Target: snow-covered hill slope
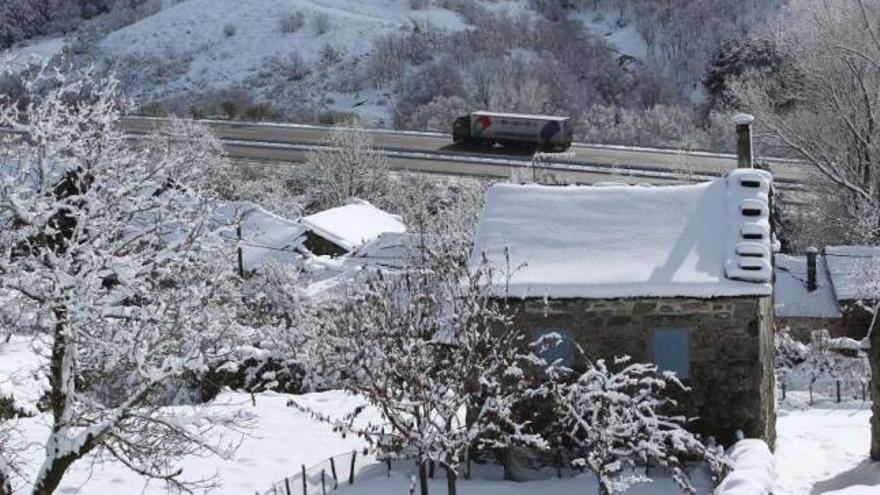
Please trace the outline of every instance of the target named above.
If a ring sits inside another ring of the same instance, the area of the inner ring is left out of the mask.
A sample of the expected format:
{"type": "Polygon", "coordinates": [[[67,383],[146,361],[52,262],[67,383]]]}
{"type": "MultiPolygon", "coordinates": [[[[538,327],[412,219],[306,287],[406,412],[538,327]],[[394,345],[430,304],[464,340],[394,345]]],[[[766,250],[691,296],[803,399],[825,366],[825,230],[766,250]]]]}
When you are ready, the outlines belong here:
{"type": "MultiPolygon", "coordinates": [[[[165,96],[253,86],[253,78],[267,78],[272,59],[285,60],[297,53],[311,69],[315,66],[325,46],[331,46],[343,60],[357,59],[369,52],[372,40],[380,35],[416,25],[439,30],[461,30],[466,26],[455,12],[434,7],[412,11],[407,0],[188,0],[109,35],[98,44],[106,56],[149,64],[157,57],[166,65],[162,82],[140,86],[133,96],[141,100],[159,99],[165,96]],[[281,26],[282,18],[302,14],[302,26],[292,32],[284,32],[281,26]]],[[[319,86],[330,81],[311,81],[311,86],[319,86]]]]}

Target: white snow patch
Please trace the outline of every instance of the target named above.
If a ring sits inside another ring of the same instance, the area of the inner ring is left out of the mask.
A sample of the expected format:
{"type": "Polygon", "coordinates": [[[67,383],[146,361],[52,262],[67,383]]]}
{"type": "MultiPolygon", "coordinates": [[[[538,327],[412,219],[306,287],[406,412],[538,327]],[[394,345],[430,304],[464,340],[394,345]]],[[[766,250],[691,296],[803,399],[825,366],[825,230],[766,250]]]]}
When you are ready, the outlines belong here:
{"type": "MultiPolygon", "coordinates": [[[[225,410],[240,409],[254,413],[255,423],[242,439],[241,446],[231,459],[224,459],[214,456],[185,458],[180,463],[185,477],[192,479],[216,475],[220,486],[215,493],[233,493],[252,494],[256,491],[264,492],[275,482],[299,471],[301,465],[311,466],[329,457],[366,447],[365,441],[352,435],[344,439],[328,425],[316,421],[286,404],[292,397],[302,404],[334,417],[340,417],[364,403],[363,399],[340,391],[330,391],[299,396],[265,393],[256,396],[256,407],[252,406],[250,394],[223,392],[210,407],[225,410]]],[[[62,482],[57,493],[87,493],[91,495],[115,495],[121,493],[142,493],[146,495],[168,494],[167,488],[159,482],[147,483],[119,463],[91,456],[76,463],[62,482]]],[[[23,420],[19,423],[28,439],[42,442],[48,433],[48,415],[23,420]]],[[[38,457],[45,452],[35,447],[29,454],[29,469],[35,471],[39,468],[38,457]]],[[[379,415],[367,410],[364,420],[376,421],[379,415]]]]}
{"type": "MultiPolygon", "coordinates": [[[[0,340],[0,397],[12,398],[15,407],[27,414],[38,414],[37,403],[49,388],[48,380],[45,373],[48,363],[44,353],[41,338],[34,336],[11,335],[8,342],[0,340]]],[[[4,339],[6,335],[0,334],[4,339]]]]}
{"type": "Polygon", "coordinates": [[[39,61],[47,61],[62,52],[67,43],[63,37],[46,37],[44,38],[37,38],[26,41],[5,50],[0,50],[0,68],[3,68],[8,63],[11,69],[16,70],[22,69],[32,62],[39,61]]]}
{"type": "Polygon", "coordinates": [[[773,490],[773,485],[775,478],[775,465],[773,455],[765,442],[757,439],[744,439],[737,442],[732,448],[729,455],[734,465],[734,469],[722,482],[715,491],[715,495],[769,495],[773,490]]]}
{"type": "Polygon", "coordinates": [[[858,495],[880,493],[880,471],[875,463],[869,460],[870,436],[870,404],[862,404],[855,410],[851,404],[842,404],[839,409],[831,402],[818,407],[796,410],[782,408],[778,413],[775,455],[777,466],[777,478],[773,495],[793,495],[816,494],[858,495]]]}
{"type": "Polygon", "coordinates": [[[581,20],[587,31],[596,36],[604,38],[609,45],[622,55],[630,56],[643,61],[648,58],[648,49],[646,41],[637,31],[634,23],[628,22],[622,26],[618,24],[621,18],[609,10],[587,10],[571,14],[569,18],[581,20]]]}

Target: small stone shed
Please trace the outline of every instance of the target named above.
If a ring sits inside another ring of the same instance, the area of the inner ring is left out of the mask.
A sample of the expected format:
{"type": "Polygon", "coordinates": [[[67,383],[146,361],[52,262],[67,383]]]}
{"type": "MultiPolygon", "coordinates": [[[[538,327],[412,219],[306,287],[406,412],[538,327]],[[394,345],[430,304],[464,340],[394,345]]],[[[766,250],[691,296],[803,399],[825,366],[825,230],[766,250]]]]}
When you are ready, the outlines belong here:
{"type": "Polygon", "coordinates": [[[555,355],[576,367],[574,345],[580,345],[591,359],[628,355],[639,361],[656,363],[661,369],[674,371],[693,390],[683,397],[684,413],[696,419],[688,427],[726,443],[733,442],[736,429],[772,444],[775,438],[772,260],[772,236],[769,214],[772,177],[768,172],[740,168],[713,182],[676,186],[590,186],[496,185],[488,190],[470,262],[475,265],[486,259],[496,271],[491,289],[516,307],[516,324],[534,339],[546,332],[558,332],[570,342],[554,350],[555,355]]]}
{"type": "Polygon", "coordinates": [[[811,249],[804,255],[777,255],[775,268],[776,276],[774,290],[777,324],[777,328],[788,330],[796,339],[807,342],[813,330],[827,329],[832,337],[848,337],[858,340],[864,339],[872,318],[869,308],[876,302],[880,293],[880,246],[828,246],[821,250],[811,249]]]}
{"type": "Polygon", "coordinates": [[[327,210],[302,218],[300,222],[306,228],[304,245],[313,255],[340,256],[352,252],[370,242],[375,240],[385,233],[402,233],[406,231],[405,225],[399,216],[384,211],[363,200],[353,198],[345,205],[327,210]]]}

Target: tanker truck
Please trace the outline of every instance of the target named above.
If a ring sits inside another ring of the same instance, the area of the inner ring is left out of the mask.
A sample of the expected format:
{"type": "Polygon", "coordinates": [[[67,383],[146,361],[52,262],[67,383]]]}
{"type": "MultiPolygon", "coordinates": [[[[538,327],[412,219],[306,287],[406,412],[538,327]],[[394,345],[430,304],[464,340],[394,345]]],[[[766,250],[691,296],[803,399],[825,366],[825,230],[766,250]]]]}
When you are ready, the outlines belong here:
{"type": "Polygon", "coordinates": [[[571,146],[573,129],[570,118],[557,116],[514,114],[478,111],[456,119],[453,126],[453,142],[469,146],[489,147],[499,144],[505,147],[533,149],[553,152],[565,151],[571,146]]]}

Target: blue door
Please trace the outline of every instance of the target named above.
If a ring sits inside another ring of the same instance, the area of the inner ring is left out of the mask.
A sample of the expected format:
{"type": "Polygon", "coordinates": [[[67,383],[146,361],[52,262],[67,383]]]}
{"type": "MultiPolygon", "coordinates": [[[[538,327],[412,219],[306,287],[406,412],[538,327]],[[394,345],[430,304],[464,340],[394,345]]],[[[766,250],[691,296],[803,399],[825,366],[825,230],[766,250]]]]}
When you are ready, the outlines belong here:
{"type": "Polygon", "coordinates": [[[684,380],[690,379],[690,333],[688,329],[682,328],[659,328],[654,330],[653,345],[654,362],[661,371],[673,371],[679,379],[684,380]]]}

